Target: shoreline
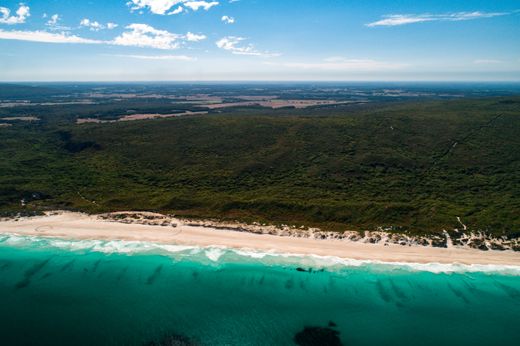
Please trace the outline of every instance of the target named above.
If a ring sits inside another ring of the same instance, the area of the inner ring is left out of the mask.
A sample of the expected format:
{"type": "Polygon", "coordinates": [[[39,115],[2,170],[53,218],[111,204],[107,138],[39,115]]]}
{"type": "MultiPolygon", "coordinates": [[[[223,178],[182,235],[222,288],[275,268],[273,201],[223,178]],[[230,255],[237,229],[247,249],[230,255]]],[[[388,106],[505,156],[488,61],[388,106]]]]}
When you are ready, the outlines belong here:
{"type": "MultiPolygon", "coordinates": [[[[163,217],[160,222],[155,213],[125,212],[96,215],[62,211],[48,212],[45,216],[22,217],[17,219],[4,219],[0,221],[0,234],[10,234],[83,240],[115,240],[152,242],[164,244],[210,247],[225,247],[235,249],[243,249],[299,255],[336,257],[344,259],[390,263],[427,264],[431,263],[448,264],[520,266],[520,253],[509,250],[501,251],[481,251],[476,249],[450,246],[446,248],[416,245],[402,245],[391,243],[367,243],[343,239],[317,239],[313,237],[284,236],[265,233],[257,233],[243,228],[231,229],[228,224],[221,227],[194,223],[187,220],[163,217]],[[138,220],[116,215],[127,215],[129,214],[145,215],[144,219],[138,220]],[[138,224],[139,220],[147,221],[138,224]]],[[[254,226],[259,228],[268,229],[273,226],[254,226]]]]}

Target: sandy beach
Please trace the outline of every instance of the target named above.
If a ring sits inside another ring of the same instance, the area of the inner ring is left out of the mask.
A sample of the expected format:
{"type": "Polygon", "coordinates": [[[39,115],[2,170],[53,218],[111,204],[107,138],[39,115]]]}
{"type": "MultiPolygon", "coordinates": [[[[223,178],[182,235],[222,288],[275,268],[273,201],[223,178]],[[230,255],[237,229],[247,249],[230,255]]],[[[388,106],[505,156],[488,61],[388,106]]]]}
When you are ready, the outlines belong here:
{"type": "Polygon", "coordinates": [[[199,246],[217,246],[252,249],[260,251],[273,251],[281,253],[328,256],[360,260],[369,260],[387,262],[428,263],[451,263],[493,265],[520,265],[520,253],[511,251],[481,251],[472,249],[452,247],[448,248],[432,248],[432,247],[371,244],[362,243],[345,240],[301,238],[251,233],[189,225],[179,219],[175,219],[176,227],[155,225],[129,224],[106,220],[94,215],[69,212],[54,212],[44,216],[26,217],[0,221],[0,234],[13,234],[80,239],[145,241],[158,243],[199,246]]]}

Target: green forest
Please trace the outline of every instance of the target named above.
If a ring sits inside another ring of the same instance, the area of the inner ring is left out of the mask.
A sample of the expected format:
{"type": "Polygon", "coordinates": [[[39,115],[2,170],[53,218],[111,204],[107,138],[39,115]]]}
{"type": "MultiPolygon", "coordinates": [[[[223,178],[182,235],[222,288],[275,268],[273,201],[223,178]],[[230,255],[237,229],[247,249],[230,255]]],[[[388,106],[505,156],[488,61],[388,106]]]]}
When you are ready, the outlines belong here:
{"type": "MultiPolygon", "coordinates": [[[[144,210],[175,214],[180,216],[321,227],[327,230],[370,230],[383,227],[401,232],[432,233],[460,227],[457,216],[471,229],[497,234],[520,232],[520,96],[473,99],[383,103],[375,105],[326,108],[272,110],[252,108],[237,109],[197,116],[97,124],[75,124],[76,116],[88,113],[89,105],[73,106],[81,110],[72,114],[70,107],[40,114],[41,121],[13,121],[11,126],[0,126],[0,210],[4,215],[38,212],[53,209],[77,210],[92,213],[122,210],[144,210]]],[[[111,107],[97,106],[98,111],[111,112],[111,107]]],[[[9,115],[2,109],[0,117],[9,115]]]]}

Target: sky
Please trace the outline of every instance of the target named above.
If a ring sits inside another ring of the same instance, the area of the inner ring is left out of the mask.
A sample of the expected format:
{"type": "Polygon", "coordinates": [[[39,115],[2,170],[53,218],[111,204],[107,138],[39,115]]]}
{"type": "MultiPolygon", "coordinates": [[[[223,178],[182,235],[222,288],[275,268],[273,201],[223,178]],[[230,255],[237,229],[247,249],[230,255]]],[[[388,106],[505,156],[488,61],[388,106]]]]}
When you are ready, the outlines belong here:
{"type": "Polygon", "coordinates": [[[520,81],[520,0],[511,0],[235,0],[28,0],[20,1],[0,0],[0,81],[321,81],[520,81]]]}

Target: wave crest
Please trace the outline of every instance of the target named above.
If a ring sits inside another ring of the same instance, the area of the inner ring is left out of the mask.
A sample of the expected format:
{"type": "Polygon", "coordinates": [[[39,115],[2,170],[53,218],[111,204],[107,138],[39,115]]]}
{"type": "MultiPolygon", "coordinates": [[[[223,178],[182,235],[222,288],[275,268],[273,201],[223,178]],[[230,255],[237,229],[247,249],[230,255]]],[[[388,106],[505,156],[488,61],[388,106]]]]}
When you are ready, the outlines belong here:
{"type": "Polygon", "coordinates": [[[169,256],[175,259],[187,259],[198,261],[208,260],[212,263],[263,263],[269,265],[305,266],[313,268],[327,268],[327,270],[339,270],[346,268],[362,267],[377,271],[399,270],[429,272],[438,274],[443,273],[494,273],[505,275],[520,276],[520,265],[490,265],[451,263],[447,264],[441,263],[423,263],[391,262],[351,259],[332,256],[325,256],[288,253],[281,253],[273,251],[260,251],[248,248],[242,248],[238,249],[219,246],[211,246],[205,247],[157,243],[140,241],[110,240],[78,240],[11,234],[0,238],[0,246],[5,246],[30,249],[44,248],[86,253],[87,252],[95,252],[109,254],[153,254],[169,256]]]}

